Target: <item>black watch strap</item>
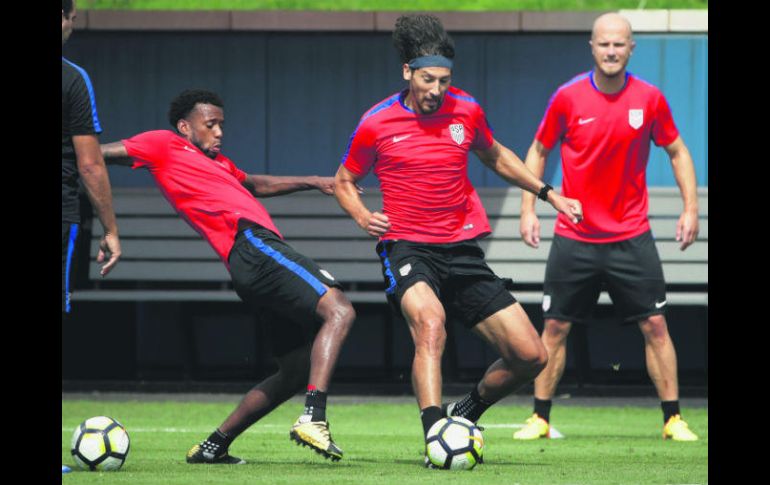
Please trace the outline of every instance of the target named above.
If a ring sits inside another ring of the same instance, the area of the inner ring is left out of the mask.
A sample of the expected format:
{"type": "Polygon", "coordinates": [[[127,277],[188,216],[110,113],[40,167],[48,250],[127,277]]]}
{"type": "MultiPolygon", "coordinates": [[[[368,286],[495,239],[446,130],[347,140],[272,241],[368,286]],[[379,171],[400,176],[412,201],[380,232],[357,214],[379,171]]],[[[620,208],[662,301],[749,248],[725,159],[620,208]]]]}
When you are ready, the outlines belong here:
{"type": "Polygon", "coordinates": [[[547,193],[551,190],[553,190],[553,187],[546,183],[540,190],[538,194],[537,195],[538,198],[544,201],[547,201],[547,193]]]}

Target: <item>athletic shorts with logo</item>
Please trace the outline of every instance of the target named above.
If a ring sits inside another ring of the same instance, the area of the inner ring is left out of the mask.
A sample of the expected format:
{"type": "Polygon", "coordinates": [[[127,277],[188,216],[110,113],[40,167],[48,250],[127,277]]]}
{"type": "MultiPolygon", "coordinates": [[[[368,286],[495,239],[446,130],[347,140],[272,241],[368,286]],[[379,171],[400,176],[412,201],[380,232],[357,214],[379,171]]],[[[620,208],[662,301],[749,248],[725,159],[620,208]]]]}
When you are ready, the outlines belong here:
{"type": "Polygon", "coordinates": [[[512,281],[498,277],[486,264],[483,251],[475,240],[444,244],[432,244],[399,240],[397,241],[381,241],[377,246],[377,253],[381,260],[387,298],[394,313],[401,315],[400,303],[405,291],[419,281],[427,283],[433,290],[446,310],[448,317],[456,319],[467,328],[471,328],[498,311],[516,303],[516,299],[509,292],[512,281]]]}
{"type": "Polygon", "coordinates": [[[627,324],[653,315],[665,313],[666,297],[664,274],[652,233],[648,232],[627,240],[610,243],[587,243],[556,235],[553,240],[546,267],[543,305],[544,317],[568,321],[589,322],[602,288],[606,289],[612,301],[617,315],[627,324]]]}
{"type": "Polygon", "coordinates": [[[234,288],[239,297],[262,316],[269,334],[274,355],[280,357],[313,341],[322,321],[316,310],[320,298],[331,288],[343,289],[329,272],[321,268],[311,259],[297,252],[273,232],[257,225],[240,230],[229,256],[230,272],[234,288]]]}

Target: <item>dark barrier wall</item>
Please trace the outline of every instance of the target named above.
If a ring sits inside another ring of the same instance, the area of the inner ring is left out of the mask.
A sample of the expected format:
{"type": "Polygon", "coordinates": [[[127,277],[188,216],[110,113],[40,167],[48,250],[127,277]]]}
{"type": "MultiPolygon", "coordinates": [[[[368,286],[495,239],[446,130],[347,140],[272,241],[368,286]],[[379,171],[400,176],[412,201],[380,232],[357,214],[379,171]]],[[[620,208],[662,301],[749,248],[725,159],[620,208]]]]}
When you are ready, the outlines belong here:
{"type": "MultiPolygon", "coordinates": [[[[223,96],[226,106],[225,153],[248,172],[333,175],[362,112],[404,86],[397,56],[387,33],[155,32],[78,31],[64,47],[63,56],[84,67],[91,74],[103,129],[102,142],[112,141],[151,129],[167,129],[166,112],[170,98],[186,87],[200,87],[215,90],[223,96]]],[[[524,157],[550,97],[557,87],[592,65],[587,33],[454,34],[457,50],[453,84],[472,94],[484,107],[498,140],[524,157]]],[[[661,88],[668,99],[678,126],[694,157],[699,186],[708,185],[708,34],[636,34],[637,47],[628,70],[661,88]]],[[[650,185],[675,186],[670,165],[663,149],[653,149],[647,177],[650,185]]],[[[153,185],[148,173],[111,170],[111,181],[118,187],[153,185]]],[[[503,182],[472,158],[468,171],[476,186],[504,186],[503,182]]],[[[558,152],[554,153],[547,164],[546,178],[555,186],[561,182],[558,152]]],[[[365,185],[375,184],[371,174],[365,185]]]]}

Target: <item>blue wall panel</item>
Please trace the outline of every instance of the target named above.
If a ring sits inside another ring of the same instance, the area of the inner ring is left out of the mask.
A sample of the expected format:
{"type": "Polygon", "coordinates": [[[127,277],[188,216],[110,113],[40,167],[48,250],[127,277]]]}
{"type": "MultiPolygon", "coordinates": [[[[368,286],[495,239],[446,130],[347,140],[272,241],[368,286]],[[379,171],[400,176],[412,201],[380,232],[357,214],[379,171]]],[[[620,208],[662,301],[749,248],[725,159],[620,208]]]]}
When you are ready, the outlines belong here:
{"type": "MultiPolygon", "coordinates": [[[[695,163],[697,180],[700,186],[707,186],[708,140],[707,124],[708,120],[708,67],[707,63],[708,41],[705,36],[685,35],[650,35],[636,37],[637,46],[629,66],[630,71],[660,88],[668,101],[675,121],[682,137],[689,149],[695,163]]],[[[647,174],[649,185],[675,185],[670,162],[663,148],[652,148],[647,174]]]]}
{"type": "MultiPolygon", "coordinates": [[[[94,83],[103,130],[102,142],[114,141],[145,130],[169,128],[165,117],[170,99],[185,87],[200,87],[220,92],[225,102],[226,125],[224,152],[246,171],[254,173],[334,175],[361,115],[372,105],[405,87],[399,61],[388,34],[358,33],[167,32],[77,32],[64,47],[64,56],[87,69],[94,83]]],[[[453,83],[475,97],[484,108],[498,140],[524,158],[552,93],[564,82],[593,67],[587,34],[454,34],[457,54],[453,83]]],[[[707,186],[708,140],[708,63],[708,43],[706,35],[653,35],[636,35],[637,45],[629,70],[661,88],[669,101],[678,126],[694,157],[699,185],[707,186]]],[[[661,148],[653,148],[648,173],[649,185],[675,186],[668,157],[661,148]]],[[[153,184],[147,172],[112,168],[110,174],[114,186],[144,186],[153,184]]],[[[476,186],[505,186],[505,182],[483,166],[474,155],[470,155],[469,176],[476,186]]],[[[558,149],[549,157],[545,178],[555,186],[562,180],[558,149]]],[[[362,185],[373,186],[377,181],[369,174],[362,185]]]]}

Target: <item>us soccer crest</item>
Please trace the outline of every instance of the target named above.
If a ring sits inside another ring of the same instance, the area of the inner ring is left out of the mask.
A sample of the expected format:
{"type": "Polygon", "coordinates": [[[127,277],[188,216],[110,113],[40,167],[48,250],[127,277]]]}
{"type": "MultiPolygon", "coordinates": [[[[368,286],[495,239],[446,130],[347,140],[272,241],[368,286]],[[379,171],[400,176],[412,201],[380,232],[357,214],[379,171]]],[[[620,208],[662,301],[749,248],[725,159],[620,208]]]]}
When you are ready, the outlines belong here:
{"type": "Polygon", "coordinates": [[[629,123],[631,127],[635,129],[639,129],[642,125],[644,120],[643,117],[643,109],[629,109],[629,123]]]}
{"type": "Polygon", "coordinates": [[[453,124],[449,126],[452,139],[459,145],[464,141],[464,125],[460,124],[453,124]]]}

